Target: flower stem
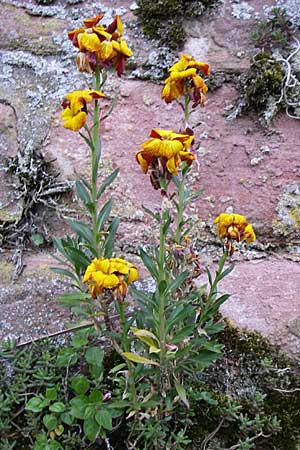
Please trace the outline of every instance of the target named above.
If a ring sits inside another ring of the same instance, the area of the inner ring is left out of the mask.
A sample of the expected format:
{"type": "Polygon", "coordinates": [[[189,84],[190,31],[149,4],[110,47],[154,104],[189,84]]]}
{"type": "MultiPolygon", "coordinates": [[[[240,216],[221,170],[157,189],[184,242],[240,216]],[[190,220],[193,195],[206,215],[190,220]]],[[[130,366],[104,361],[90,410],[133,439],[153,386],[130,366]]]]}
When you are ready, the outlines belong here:
{"type": "Polygon", "coordinates": [[[190,100],[189,93],[185,93],[184,100],[184,130],[186,130],[189,126],[189,115],[190,117],[189,106],[190,100]]]}
{"type": "MultiPolygon", "coordinates": [[[[98,250],[98,238],[97,215],[97,183],[98,167],[101,156],[101,139],[99,134],[99,130],[100,118],[99,119],[100,110],[99,103],[96,98],[94,101],[93,123],[92,146],[92,181],[91,185],[92,189],[92,199],[93,207],[91,212],[92,216],[93,226],[94,244],[94,248],[98,250]]],[[[96,67],[94,82],[95,90],[99,90],[101,83],[101,77],[100,72],[98,67],[96,67]]]]}
{"type": "Polygon", "coordinates": [[[180,244],[181,244],[182,238],[181,230],[182,228],[183,215],[185,204],[185,175],[182,175],[182,178],[179,184],[178,193],[178,204],[176,221],[177,221],[175,236],[175,243],[180,244]]]}
{"type": "MultiPolygon", "coordinates": [[[[133,408],[136,412],[138,410],[137,397],[135,385],[134,369],[134,365],[130,361],[126,359],[126,363],[128,368],[128,386],[131,393],[132,403],[133,408]]],[[[130,352],[130,341],[128,337],[128,330],[127,330],[125,314],[124,309],[124,305],[121,301],[119,304],[120,324],[122,332],[122,338],[123,346],[126,352],[130,352]]]]}
{"type": "Polygon", "coordinates": [[[162,221],[160,227],[160,242],[159,251],[158,284],[158,298],[159,302],[158,307],[159,340],[160,344],[160,382],[161,392],[164,394],[166,390],[167,380],[167,371],[165,358],[166,354],[166,326],[165,303],[165,290],[161,283],[166,280],[165,254],[166,234],[165,224],[168,219],[166,211],[162,211],[162,221]]]}

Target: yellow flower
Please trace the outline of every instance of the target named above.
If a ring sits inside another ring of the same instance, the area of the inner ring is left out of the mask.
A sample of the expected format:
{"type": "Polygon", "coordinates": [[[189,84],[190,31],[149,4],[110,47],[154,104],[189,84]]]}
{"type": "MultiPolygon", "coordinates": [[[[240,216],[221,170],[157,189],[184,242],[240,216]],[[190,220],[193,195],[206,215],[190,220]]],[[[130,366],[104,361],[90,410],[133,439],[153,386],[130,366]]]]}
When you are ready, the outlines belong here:
{"type": "Polygon", "coordinates": [[[98,295],[103,293],[105,289],[111,290],[115,298],[121,300],[125,297],[128,283],[130,284],[139,279],[139,274],[137,268],[126,260],[118,258],[113,258],[107,259],[103,258],[99,259],[95,258],[87,268],[83,278],[83,283],[88,283],[90,292],[93,298],[96,298],[98,295]]]}
{"type": "Polygon", "coordinates": [[[119,76],[123,73],[126,61],[132,54],[126,43],[122,38],[123,30],[123,25],[119,16],[115,16],[113,22],[107,27],[97,24],[105,16],[102,14],[93,18],[84,20],[85,28],[78,28],[68,33],[68,37],[72,41],[73,45],[80,50],[76,58],[78,69],[81,71],[90,73],[94,71],[97,66],[102,67],[108,67],[112,65],[115,67],[119,76]]]}
{"type": "Polygon", "coordinates": [[[169,77],[164,81],[165,85],[162,91],[162,99],[169,103],[187,93],[191,93],[190,94],[195,106],[199,104],[203,106],[205,101],[205,94],[208,89],[202,77],[198,73],[199,71],[208,76],[210,72],[210,68],[208,64],[194,60],[190,55],[184,54],[177,63],[174,64],[169,70],[169,77]]]}
{"type": "Polygon", "coordinates": [[[170,130],[153,129],[150,134],[150,138],[141,145],[142,150],[137,153],[136,158],[144,173],[147,173],[149,167],[157,167],[160,160],[160,162],[163,172],[178,175],[178,169],[182,161],[186,161],[190,165],[195,159],[195,155],[188,151],[188,150],[194,139],[192,135],[175,133],[174,131],[170,130]]]}
{"type": "Polygon", "coordinates": [[[219,235],[222,239],[233,240],[239,242],[245,240],[248,244],[256,240],[255,233],[251,224],[249,224],[245,216],[237,214],[233,214],[221,213],[214,221],[215,224],[217,224],[217,231],[219,235]]]}
{"type": "Polygon", "coordinates": [[[64,127],[73,131],[77,131],[84,126],[86,122],[87,112],[87,103],[91,102],[94,99],[98,99],[105,96],[102,92],[94,90],[84,90],[82,91],[74,91],[66,95],[65,99],[62,103],[64,110],[61,115],[63,122],[64,127]]]}

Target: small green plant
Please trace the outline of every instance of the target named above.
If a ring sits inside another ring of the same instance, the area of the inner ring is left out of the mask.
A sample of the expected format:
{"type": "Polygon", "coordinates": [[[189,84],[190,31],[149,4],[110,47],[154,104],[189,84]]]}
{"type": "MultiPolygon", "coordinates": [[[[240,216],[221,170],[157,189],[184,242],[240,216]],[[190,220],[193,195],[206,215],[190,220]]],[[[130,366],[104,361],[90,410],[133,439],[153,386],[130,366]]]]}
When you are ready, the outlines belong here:
{"type": "Polygon", "coordinates": [[[138,0],[137,3],[139,7],[137,13],[141,20],[145,34],[151,38],[157,40],[163,45],[175,50],[181,47],[184,43],[186,35],[184,28],[183,22],[186,17],[196,17],[202,15],[206,8],[214,6],[218,3],[218,0],[203,0],[199,1],[189,0],[181,0],[177,1],[169,0],[155,0],[151,2],[144,0],[138,0]]]}
{"type": "Polygon", "coordinates": [[[289,48],[295,29],[287,15],[285,10],[281,8],[273,8],[268,19],[269,20],[258,22],[256,29],[251,32],[251,37],[256,46],[262,50],[260,51],[271,53],[275,50],[279,50],[285,53],[289,48]]]}

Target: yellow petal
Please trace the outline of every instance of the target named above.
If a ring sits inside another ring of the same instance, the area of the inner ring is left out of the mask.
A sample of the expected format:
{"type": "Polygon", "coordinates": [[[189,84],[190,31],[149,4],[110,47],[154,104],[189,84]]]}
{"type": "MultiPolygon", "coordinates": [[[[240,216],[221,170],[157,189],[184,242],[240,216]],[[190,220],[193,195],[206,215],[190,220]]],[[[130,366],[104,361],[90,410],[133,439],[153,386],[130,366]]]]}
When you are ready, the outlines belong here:
{"type": "Polygon", "coordinates": [[[92,33],[84,32],[85,33],[80,33],[78,36],[78,42],[80,51],[87,51],[96,52],[100,50],[101,44],[99,38],[96,33],[92,33]]]}
{"type": "Polygon", "coordinates": [[[143,152],[142,151],[137,153],[136,158],[137,161],[140,165],[144,174],[146,174],[148,170],[148,162],[142,157],[143,152]]]}
{"type": "Polygon", "coordinates": [[[86,121],[86,113],[84,112],[80,112],[74,116],[72,114],[70,108],[66,108],[62,113],[62,120],[64,121],[63,125],[64,127],[73,131],[77,131],[83,127],[85,125],[86,121]]]}

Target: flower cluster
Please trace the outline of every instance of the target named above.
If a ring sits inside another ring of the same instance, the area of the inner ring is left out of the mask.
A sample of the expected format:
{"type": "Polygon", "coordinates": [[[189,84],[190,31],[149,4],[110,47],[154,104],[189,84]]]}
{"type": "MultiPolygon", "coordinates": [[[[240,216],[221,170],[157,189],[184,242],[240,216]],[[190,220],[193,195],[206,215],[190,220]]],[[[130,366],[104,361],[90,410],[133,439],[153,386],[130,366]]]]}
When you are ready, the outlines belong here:
{"type": "Polygon", "coordinates": [[[120,258],[113,258],[107,259],[103,258],[99,259],[95,258],[87,268],[83,278],[83,283],[88,283],[90,292],[94,300],[99,294],[103,294],[105,290],[111,290],[114,298],[121,300],[125,297],[128,283],[130,284],[139,279],[139,274],[137,268],[129,262],[120,258]]]}
{"type": "Polygon", "coordinates": [[[70,93],[66,94],[64,101],[62,103],[64,110],[61,115],[64,127],[73,131],[77,131],[85,125],[87,116],[87,103],[91,102],[94,99],[98,99],[105,96],[102,92],[95,90],[84,90],[80,91],[74,91],[70,93]]]}
{"type": "Polygon", "coordinates": [[[186,161],[189,166],[195,159],[195,155],[188,150],[193,142],[194,137],[188,134],[180,134],[171,130],[153,129],[150,134],[150,139],[141,144],[142,150],[137,153],[136,158],[144,173],[147,173],[148,169],[157,170],[159,176],[167,175],[169,178],[172,175],[178,175],[178,169],[180,166],[182,161],[186,161]]]}
{"type": "Polygon", "coordinates": [[[132,56],[132,52],[128,47],[125,40],[122,39],[123,31],[123,25],[119,16],[116,16],[111,24],[106,26],[98,24],[105,14],[100,14],[98,16],[84,20],[84,27],[76,29],[68,33],[68,37],[72,41],[73,45],[79,49],[79,53],[77,54],[76,61],[79,71],[90,73],[95,72],[96,68],[109,67],[113,65],[119,76],[124,72],[126,61],[128,57],[132,56]]]}
{"type": "Polygon", "coordinates": [[[191,99],[193,102],[193,107],[199,105],[203,106],[205,101],[205,94],[208,89],[203,79],[199,74],[199,71],[207,77],[210,73],[210,69],[209,64],[194,60],[190,55],[184,54],[177,63],[174,64],[169,70],[169,77],[164,81],[165,85],[162,91],[162,99],[169,103],[184,95],[189,94],[191,99]]]}
{"type": "Polygon", "coordinates": [[[232,241],[240,242],[244,240],[248,244],[256,240],[255,233],[251,224],[249,224],[246,217],[242,215],[238,214],[233,214],[221,213],[214,221],[215,224],[217,224],[217,231],[219,235],[222,239],[226,239],[225,245],[231,255],[234,251],[234,247],[232,241]]]}

